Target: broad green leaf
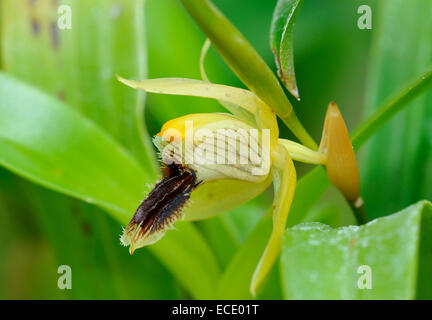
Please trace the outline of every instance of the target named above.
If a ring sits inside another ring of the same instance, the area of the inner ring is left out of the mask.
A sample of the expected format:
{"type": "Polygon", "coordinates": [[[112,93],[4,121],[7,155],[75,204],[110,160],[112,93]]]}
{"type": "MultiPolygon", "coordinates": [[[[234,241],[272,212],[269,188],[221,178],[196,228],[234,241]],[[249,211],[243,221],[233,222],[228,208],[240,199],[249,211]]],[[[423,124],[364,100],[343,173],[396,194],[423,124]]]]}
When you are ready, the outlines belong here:
{"type": "Polygon", "coordinates": [[[334,229],[319,223],[309,223],[301,224],[287,230],[284,236],[281,263],[284,298],[289,299],[395,299],[432,298],[432,292],[430,284],[432,259],[429,252],[432,245],[431,229],[432,207],[430,202],[422,201],[396,214],[372,221],[362,226],[351,226],[334,229]],[[358,288],[368,283],[363,276],[370,271],[371,289],[358,288]]]}
{"type": "Polygon", "coordinates": [[[2,34],[4,68],[7,72],[40,88],[76,108],[103,128],[122,144],[127,147],[147,170],[156,177],[156,170],[152,146],[144,125],[144,93],[132,92],[116,81],[115,74],[119,73],[131,77],[146,78],[146,60],[144,26],[144,8],[142,0],[121,1],[115,0],[105,0],[85,1],[81,0],[43,1],[22,1],[6,0],[1,2],[4,12],[3,26],[8,30],[2,34]],[[57,12],[62,4],[70,7],[72,16],[72,29],[60,29],[57,24],[63,14],[57,12]]]}
{"type": "MultiPolygon", "coordinates": [[[[432,138],[431,134],[432,108],[432,90],[428,89],[421,97],[410,103],[408,108],[402,111],[389,122],[371,139],[366,148],[361,169],[362,190],[366,208],[370,217],[379,217],[401,209],[409,204],[424,198],[432,200],[432,138]]],[[[380,12],[375,26],[374,47],[371,57],[369,78],[367,82],[366,113],[370,115],[380,111],[379,106],[391,93],[411,79],[425,73],[430,67],[432,63],[432,52],[430,48],[430,39],[432,35],[432,21],[429,16],[432,9],[432,1],[422,0],[411,2],[400,0],[385,0],[380,2],[380,12]]]]}
{"type": "Polygon", "coordinates": [[[144,185],[152,179],[124,149],[92,122],[63,103],[0,72],[0,163],[9,169],[37,183],[88,202],[93,203],[113,212],[123,223],[127,221],[145,190],[144,185]]]}
{"type": "Polygon", "coordinates": [[[271,48],[273,52],[278,70],[278,74],[283,83],[293,96],[299,99],[299,94],[295,76],[294,59],[294,51],[293,47],[294,43],[294,27],[299,10],[303,1],[301,0],[278,0],[273,16],[271,27],[270,36],[271,48]]]}
{"type": "MultiPolygon", "coordinates": [[[[150,179],[148,175],[127,152],[93,123],[65,104],[11,78],[0,72],[0,148],[0,164],[24,177],[49,188],[97,205],[107,210],[122,224],[126,224],[135,210],[150,179]]],[[[202,237],[192,225],[185,224],[176,232],[169,232],[159,245],[149,247],[164,264],[195,297],[208,297],[214,292],[215,280],[219,274],[216,260],[202,237]],[[201,284],[191,281],[196,273],[201,273],[201,284]],[[183,251],[178,250],[183,245],[183,251]]]]}

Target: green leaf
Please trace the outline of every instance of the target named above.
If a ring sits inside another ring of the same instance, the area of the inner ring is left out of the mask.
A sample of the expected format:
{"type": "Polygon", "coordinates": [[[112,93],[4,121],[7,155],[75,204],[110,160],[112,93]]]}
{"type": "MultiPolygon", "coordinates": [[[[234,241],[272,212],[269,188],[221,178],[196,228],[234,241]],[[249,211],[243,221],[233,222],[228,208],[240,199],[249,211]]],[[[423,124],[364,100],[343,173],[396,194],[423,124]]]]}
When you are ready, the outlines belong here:
{"type": "Polygon", "coordinates": [[[300,7],[303,1],[304,0],[279,0],[275,8],[272,21],[270,35],[271,48],[273,52],[278,70],[279,77],[292,95],[298,99],[299,99],[299,94],[295,76],[294,59],[294,51],[293,47],[294,43],[294,28],[300,7]]]}
{"type": "Polygon", "coordinates": [[[311,223],[301,224],[287,230],[284,236],[281,262],[284,298],[289,299],[413,299],[417,297],[428,298],[432,297],[430,281],[432,275],[430,266],[432,262],[430,251],[432,244],[431,230],[432,204],[426,201],[422,201],[396,214],[375,220],[363,226],[352,226],[333,229],[328,226],[318,223],[311,223]],[[369,266],[371,271],[371,289],[359,289],[358,282],[364,283],[361,278],[366,271],[358,271],[360,266],[369,266]]]}
{"type": "MultiPolygon", "coordinates": [[[[431,134],[432,112],[432,91],[428,90],[418,99],[405,101],[409,107],[399,113],[376,134],[367,145],[360,168],[362,184],[362,191],[366,209],[370,217],[378,217],[397,211],[406,206],[421,199],[432,199],[432,138],[431,134]]],[[[421,0],[413,2],[385,0],[380,2],[379,18],[375,27],[374,44],[371,58],[369,78],[367,82],[366,111],[368,115],[381,111],[380,104],[393,92],[414,77],[425,74],[432,64],[432,53],[429,45],[432,34],[432,21],[429,14],[432,9],[432,1],[421,0]]],[[[425,78],[427,83],[431,83],[430,75],[425,78]]]]}

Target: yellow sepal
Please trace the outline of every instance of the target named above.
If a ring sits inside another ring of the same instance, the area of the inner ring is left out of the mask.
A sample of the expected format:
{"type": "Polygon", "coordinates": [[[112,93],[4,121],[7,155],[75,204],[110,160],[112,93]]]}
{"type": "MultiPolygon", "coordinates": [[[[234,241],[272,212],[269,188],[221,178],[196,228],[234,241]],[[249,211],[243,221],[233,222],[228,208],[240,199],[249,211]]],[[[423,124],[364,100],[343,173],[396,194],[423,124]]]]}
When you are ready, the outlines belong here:
{"type": "Polygon", "coordinates": [[[254,272],[251,283],[250,290],[253,296],[256,296],[257,290],[263,282],[270,271],[280,252],[281,248],[282,236],[285,229],[290,207],[294,196],[296,185],[296,173],[293,161],[285,148],[281,147],[279,152],[279,156],[274,160],[273,179],[275,197],[273,204],[273,229],[265,250],[254,272]]]}

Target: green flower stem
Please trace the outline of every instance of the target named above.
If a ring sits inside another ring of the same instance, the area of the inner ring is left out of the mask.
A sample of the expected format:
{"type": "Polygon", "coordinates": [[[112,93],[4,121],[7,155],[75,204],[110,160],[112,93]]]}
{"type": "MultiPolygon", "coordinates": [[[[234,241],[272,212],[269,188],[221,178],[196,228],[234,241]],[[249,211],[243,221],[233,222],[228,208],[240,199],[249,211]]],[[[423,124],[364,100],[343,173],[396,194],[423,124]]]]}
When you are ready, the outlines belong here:
{"type": "Polygon", "coordinates": [[[365,210],[364,204],[362,202],[361,205],[357,206],[353,202],[347,201],[349,204],[356,218],[358,225],[362,225],[368,223],[369,221],[369,219],[365,210]]]}
{"type": "Polygon", "coordinates": [[[313,149],[317,149],[317,145],[300,122],[295,114],[292,106],[275,75],[257,52],[247,40],[229,21],[213,4],[210,0],[180,0],[207,36],[226,62],[243,83],[267,104],[271,107],[276,114],[283,120],[298,139],[306,146],[313,149]]]}
{"type": "Polygon", "coordinates": [[[326,160],[326,155],[320,152],[312,150],[308,148],[303,145],[287,139],[283,139],[279,138],[278,141],[280,145],[284,146],[293,160],[300,161],[305,163],[316,164],[325,164],[326,160]]]}
{"type": "Polygon", "coordinates": [[[388,121],[395,115],[432,85],[432,67],[427,72],[413,82],[411,82],[400,91],[389,99],[385,101],[376,113],[375,113],[362,124],[352,135],[352,142],[355,149],[357,150],[377,131],[388,121]]]}

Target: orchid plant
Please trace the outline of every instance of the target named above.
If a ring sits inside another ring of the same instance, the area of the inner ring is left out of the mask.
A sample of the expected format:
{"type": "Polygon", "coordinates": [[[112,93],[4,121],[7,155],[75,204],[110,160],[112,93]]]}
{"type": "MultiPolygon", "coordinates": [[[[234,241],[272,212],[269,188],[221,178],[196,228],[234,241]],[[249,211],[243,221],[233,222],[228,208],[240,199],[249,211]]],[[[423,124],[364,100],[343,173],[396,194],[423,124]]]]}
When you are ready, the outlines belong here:
{"type": "MultiPolygon", "coordinates": [[[[289,100],[306,97],[306,87],[297,85],[294,69],[294,26],[302,0],[278,0],[271,25],[270,42],[277,68],[277,76],[244,37],[209,0],[179,0],[207,37],[201,53],[201,80],[183,79],[128,80],[114,75],[118,73],[131,79],[145,79],[146,70],[143,33],[148,22],[149,60],[153,69],[189,70],[190,54],[179,55],[185,44],[193,48],[198,38],[182,39],[196,30],[179,30],[186,19],[176,1],[152,1],[126,0],[65,1],[74,13],[74,28],[58,32],[53,21],[59,7],[51,1],[23,1],[1,1],[0,141],[0,196],[1,258],[9,267],[1,271],[8,281],[2,293],[15,294],[8,284],[18,282],[24,291],[38,291],[36,297],[75,298],[224,299],[268,299],[423,299],[432,297],[431,280],[432,212],[430,174],[430,109],[432,78],[429,42],[432,26],[428,15],[432,4],[427,0],[415,2],[382,0],[373,31],[356,29],[351,16],[337,27],[351,24],[350,39],[336,27],[333,34],[345,44],[334,52],[361,39],[357,32],[373,34],[368,80],[358,77],[367,86],[364,109],[366,117],[350,135],[336,103],[330,103],[324,120],[320,144],[316,143],[297,116],[289,100]],[[212,106],[187,106],[183,116],[165,107],[168,100],[148,99],[149,131],[158,132],[152,140],[159,150],[161,167],[157,163],[144,121],[144,91],[152,93],[195,96],[218,100],[227,110],[223,113],[207,113],[212,106]],[[205,71],[204,59],[212,45],[247,89],[211,83],[205,71]],[[72,266],[74,290],[56,290],[57,264],[72,266]],[[223,216],[219,216],[271,189],[273,183],[273,204],[261,197],[223,216]],[[334,199],[334,188],[329,189],[330,181],[341,192],[357,218],[358,227],[341,197],[334,199]],[[361,165],[362,193],[355,154],[368,141],[361,165]],[[316,167],[300,177],[298,162],[310,163],[316,167]],[[135,255],[130,257],[118,241],[121,225],[125,227],[121,239],[135,255]],[[295,137],[289,140],[279,133],[286,124],[295,137]],[[154,43],[167,30],[172,37],[154,43]],[[367,223],[362,197],[372,221],[367,223]],[[36,281],[21,281],[27,273],[36,281]],[[33,290],[43,280],[45,290],[33,290]],[[186,65],[177,66],[181,58],[186,65]],[[144,198],[142,193],[153,188],[144,198]]],[[[308,82],[314,86],[314,95],[336,82],[341,95],[352,82],[344,83],[345,67],[361,65],[349,54],[341,71],[308,82]],[[315,87],[324,78],[330,82],[315,87]]],[[[328,9],[326,14],[357,12],[355,3],[311,3],[305,12],[314,16],[311,30],[326,22],[326,16],[315,19],[314,10],[328,9]]],[[[310,75],[325,69],[331,61],[314,51],[307,70],[310,75]]],[[[319,34],[325,50],[333,50],[333,42],[319,34]]],[[[314,119],[321,108],[305,101],[303,108],[311,107],[314,119]]],[[[230,3],[229,8],[240,8],[248,1],[230,3]]],[[[270,6],[267,2],[254,1],[253,6],[270,6]]],[[[249,28],[255,21],[241,16],[249,28]]],[[[357,91],[350,99],[364,97],[357,91]]]]}

